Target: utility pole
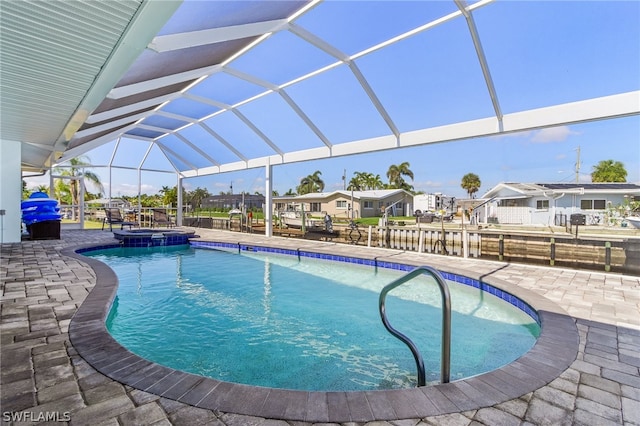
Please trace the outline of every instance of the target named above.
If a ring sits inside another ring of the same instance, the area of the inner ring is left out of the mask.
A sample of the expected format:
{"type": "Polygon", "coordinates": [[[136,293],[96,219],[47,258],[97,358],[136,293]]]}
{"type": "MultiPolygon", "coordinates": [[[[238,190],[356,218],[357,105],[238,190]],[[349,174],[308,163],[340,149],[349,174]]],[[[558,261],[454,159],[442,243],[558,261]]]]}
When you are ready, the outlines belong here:
{"type": "Polygon", "coordinates": [[[577,158],[575,166],[576,179],[576,183],[579,183],[579,179],[580,161],[580,146],[578,146],[577,149],[577,158]]]}

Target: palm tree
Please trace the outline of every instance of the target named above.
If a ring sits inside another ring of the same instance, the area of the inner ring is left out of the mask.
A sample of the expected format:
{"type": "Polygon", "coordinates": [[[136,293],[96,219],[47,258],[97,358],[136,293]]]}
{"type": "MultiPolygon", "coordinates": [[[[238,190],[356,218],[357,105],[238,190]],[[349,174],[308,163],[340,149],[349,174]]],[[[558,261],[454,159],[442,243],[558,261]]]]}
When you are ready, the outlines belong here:
{"type": "MultiPolygon", "coordinates": [[[[85,169],[88,166],[90,166],[90,160],[87,156],[73,158],[69,161],[70,167],[68,168],[61,168],[61,167],[54,169],[55,173],[61,176],[66,176],[70,177],[69,190],[71,197],[71,204],[75,206],[79,205],[81,201],[84,202],[84,200],[79,200],[79,189],[78,185],[79,179],[88,180],[96,186],[101,194],[105,192],[99,176],[92,172],[85,169]]],[[[72,209],[74,219],[76,212],[76,208],[72,209]]]]}
{"type": "Polygon", "coordinates": [[[470,198],[474,198],[474,194],[477,192],[481,185],[481,182],[479,176],[473,173],[468,173],[463,176],[461,183],[461,187],[466,190],[470,198]]]}
{"type": "Polygon", "coordinates": [[[173,187],[163,186],[161,190],[159,191],[162,195],[162,201],[163,205],[177,205],[177,187],[175,186],[173,187]]]}
{"type": "Polygon", "coordinates": [[[54,185],[54,189],[55,199],[61,204],[65,205],[69,205],[73,204],[70,187],[70,185],[65,184],[61,179],[55,181],[54,185]]]}
{"type": "Polygon", "coordinates": [[[200,208],[203,199],[212,196],[207,189],[203,189],[199,187],[189,193],[190,200],[193,210],[200,208]]]}
{"type": "Polygon", "coordinates": [[[389,180],[389,184],[388,187],[392,189],[404,189],[409,191],[413,190],[413,186],[408,184],[404,179],[403,176],[409,176],[413,182],[414,176],[413,172],[409,169],[410,165],[409,162],[404,162],[399,165],[391,165],[388,170],[386,174],[389,180]]]}
{"type": "Polygon", "coordinates": [[[384,183],[383,183],[379,174],[374,175],[370,173],[367,173],[365,181],[365,187],[370,190],[380,189],[384,188],[384,183]]]}
{"type": "Polygon", "coordinates": [[[595,165],[591,174],[592,182],[626,182],[627,172],[622,162],[611,160],[602,160],[595,165]]]}
{"type": "Polygon", "coordinates": [[[355,177],[356,176],[352,177],[347,186],[346,189],[352,191],[361,191],[362,189],[360,185],[361,185],[357,178],[355,177]]]}
{"type": "Polygon", "coordinates": [[[363,177],[365,173],[363,172],[358,172],[356,171],[350,181],[346,189],[349,190],[355,191],[359,191],[363,190],[364,181],[363,177]]]}
{"type": "Polygon", "coordinates": [[[309,193],[318,192],[322,192],[325,185],[324,181],[320,178],[321,172],[317,170],[312,174],[305,177],[301,179],[300,184],[297,188],[297,192],[301,195],[309,193]]]}
{"type": "Polygon", "coordinates": [[[365,190],[369,190],[380,189],[384,188],[384,184],[381,179],[379,175],[374,175],[368,172],[360,172],[356,171],[353,176],[348,185],[347,189],[352,190],[360,191],[365,190]]]}

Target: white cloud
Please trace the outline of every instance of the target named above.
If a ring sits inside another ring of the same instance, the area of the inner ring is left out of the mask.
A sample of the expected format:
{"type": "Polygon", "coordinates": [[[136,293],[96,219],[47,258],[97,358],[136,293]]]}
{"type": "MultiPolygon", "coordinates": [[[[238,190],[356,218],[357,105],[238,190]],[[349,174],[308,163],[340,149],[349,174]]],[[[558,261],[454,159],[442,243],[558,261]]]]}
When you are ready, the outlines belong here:
{"type": "Polygon", "coordinates": [[[419,181],[414,183],[414,187],[417,188],[439,188],[443,186],[443,182],[439,181],[434,181],[429,180],[425,181],[419,181]]]}
{"type": "MultiPolygon", "coordinates": [[[[113,185],[111,193],[111,197],[126,196],[138,196],[138,184],[118,183],[113,185]]],[[[141,194],[153,195],[157,194],[161,188],[153,185],[147,184],[141,184],[141,194]]],[[[109,192],[109,184],[103,184],[105,191],[105,196],[108,196],[109,192]]]]}
{"type": "Polygon", "coordinates": [[[534,143],[544,143],[561,142],[566,140],[569,136],[578,134],[580,133],[570,130],[568,126],[560,126],[558,127],[554,127],[541,129],[534,132],[532,137],[531,137],[530,141],[534,143]]]}

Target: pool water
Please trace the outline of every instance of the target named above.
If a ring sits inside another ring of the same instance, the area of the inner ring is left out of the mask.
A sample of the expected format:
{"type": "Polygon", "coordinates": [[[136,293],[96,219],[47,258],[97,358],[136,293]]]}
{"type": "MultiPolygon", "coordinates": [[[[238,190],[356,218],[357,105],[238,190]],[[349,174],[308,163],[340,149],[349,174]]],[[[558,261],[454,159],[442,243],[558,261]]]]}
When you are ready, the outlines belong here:
{"type": "MultiPolygon", "coordinates": [[[[179,246],[147,249],[121,248],[84,253],[105,262],[115,271],[119,279],[117,296],[107,322],[107,328],[118,342],[141,357],[177,369],[221,380],[260,386],[305,390],[370,390],[414,387],[417,382],[415,362],[408,348],[385,330],[378,313],[379,290],[404,272],[285,255],[207,250],[179,246]]],[[[449,282],[452,308],[451,381],[498,368],[518,358],[532,347],[539,333],[539,327],[533,319],[520,310],[494,296],[465,285],[449,282]]],[[[392,325],[415,341],[424,358],[429,382],[439,382],[441,331],[440,291],[431,277],[423,276],[393,291],[387,297],[387,314],[392,325]]]]}

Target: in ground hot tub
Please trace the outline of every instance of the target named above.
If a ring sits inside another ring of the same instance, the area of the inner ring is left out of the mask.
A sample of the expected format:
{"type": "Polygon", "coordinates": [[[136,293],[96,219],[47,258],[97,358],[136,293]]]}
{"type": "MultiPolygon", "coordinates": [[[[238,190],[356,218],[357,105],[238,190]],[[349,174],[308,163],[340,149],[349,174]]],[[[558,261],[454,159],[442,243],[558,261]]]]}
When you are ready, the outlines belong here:
{"type": "Polygon", "coordinates": [[[133,230],[114,230],[113,233],[115,238],[120,241],[124,247],[143,247],[166,246],[189,244],[189,238],[198,238],[194,231],[176,230],[146,229],[135,229],[133,230]]]}

